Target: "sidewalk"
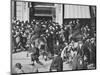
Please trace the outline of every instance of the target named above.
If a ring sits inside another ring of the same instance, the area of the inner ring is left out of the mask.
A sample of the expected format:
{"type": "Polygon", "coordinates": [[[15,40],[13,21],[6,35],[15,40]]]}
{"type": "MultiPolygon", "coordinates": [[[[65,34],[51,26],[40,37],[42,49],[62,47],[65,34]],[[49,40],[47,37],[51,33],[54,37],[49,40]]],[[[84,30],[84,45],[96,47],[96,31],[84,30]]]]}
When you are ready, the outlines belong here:
{"type": "MultiPolygon", "coordinates": [[[[35,61],[35,66],[30,65],[32,64],[30,55],[30,53],[28,58],[27,56],[27,52],[18,52],[20,53],[16,53],[12,54],[12,68],[14,68],[14,65],[17,63],[21,63],[23,67],[22,69],[23,69],[25,73],[34,72],[37,68],[38,70],[38,72],[48,72],[51,64],[52,60],[45,61],[42,57],[41,55],[39,58],[40,62],[44,63],[42,64],[44,65],[37,64],[35,61]]],[[[63,64],[64,66],[63,65],[63,70],[72,70],[72,68],[68,63],[67,65],[65,61],[63,64]]]]}

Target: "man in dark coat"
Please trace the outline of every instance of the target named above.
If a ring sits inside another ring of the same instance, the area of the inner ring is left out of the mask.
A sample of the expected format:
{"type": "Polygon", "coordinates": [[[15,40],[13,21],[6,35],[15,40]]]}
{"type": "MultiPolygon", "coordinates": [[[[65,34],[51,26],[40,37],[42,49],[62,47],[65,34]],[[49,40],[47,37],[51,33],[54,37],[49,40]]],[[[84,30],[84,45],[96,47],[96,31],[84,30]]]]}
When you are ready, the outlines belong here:
{"type": "Polygon", "coordinates": [[[27,37],[25,33],[24,34],[21,38],[21,43],[24,50],[26,50],[26,49],[27,37]]]}
{"type": "Polygon", "coordinates": [[[74,67],[71,69],[75,70],[78,70],[83,69],[84,63],[83,59],[84,61],[84,54],[82,42],[80,40],[79,44],[80,43],[78,47],[77,48],[77,55],[74,55],[72,63],[72,67],[74,67]]]}
{"type": "Polygon", "coordinates": [[[34,61],[38,62],[39,61],[38,56],[39,58],[39,49],[35,47],[33,53],[31,55],[31,60],[33,61],[33,65],[34,65],[34,61]]]}
{"type": "Polygon", "coordinates": [[[36,47],[35,47],[32,54],[31,55],[31,61],[33,62],[32,66],[33,64],[34,66],[34,61],[37,61],[35,62],[41,65],[43,65],[43,63],[39,61],[39,49],[36,47]]]}
{"type": "Polygon", "coordinates": [[[50,67],[50,71],[56,70],[57,71],[63,71],[63,61],[61,57],[60,58],[60,53],[55,57],[54,58],[52,62],[50,67]]]}

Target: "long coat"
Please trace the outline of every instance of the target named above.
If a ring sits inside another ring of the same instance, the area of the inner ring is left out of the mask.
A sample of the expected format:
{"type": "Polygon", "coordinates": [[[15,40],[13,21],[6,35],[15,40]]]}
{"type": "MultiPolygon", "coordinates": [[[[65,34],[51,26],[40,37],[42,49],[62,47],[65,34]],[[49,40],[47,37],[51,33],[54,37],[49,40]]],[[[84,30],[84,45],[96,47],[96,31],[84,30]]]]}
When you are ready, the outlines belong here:
{"type": "Polygon", "coordinates": [[[72,70],[76,70],[83,69],[82,60],[80,57],[80,55],[77,55],[73,57],[72,66],[72,70]]]}
{"type": "Polygon", "coordinates": [[[59,71],[63,71],[63,62],[61,57],[60,56],[56,56],[53,60],[50,67],[50,71],[54,70],[59,71]]]}
{"type": "Polygon", "coordinates": [[[31,55],[31,60],[34,61],[34,60],[38,61],[39,53],[39,49],[38,48],[34,48],[34,49],[31,55]]]}

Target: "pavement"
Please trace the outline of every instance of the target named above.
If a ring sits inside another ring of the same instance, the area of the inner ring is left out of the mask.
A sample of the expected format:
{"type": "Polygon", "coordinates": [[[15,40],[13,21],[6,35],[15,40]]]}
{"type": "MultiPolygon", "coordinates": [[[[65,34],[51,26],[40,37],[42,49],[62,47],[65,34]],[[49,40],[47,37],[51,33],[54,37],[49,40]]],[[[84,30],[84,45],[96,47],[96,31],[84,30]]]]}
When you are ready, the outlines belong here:
{"type": "MultiPolygon", "coordinates": [[[[15,70],[15,64],[17,63],[21,63],[23,67],[21,68],[23,69],[25,73],[36,72],[34,71],[38,70],[38,72],[49,72],[50,64],[51,66],[52,59],[50,60],[45,61],[42,57],[41,55],[39,58],[40,62],[44,63],[42,64],[44,65],[41,65],[35,62],[35,65],[34,66],[30,65],[32,64],[30,55],[32,54],[29,53],[27,58],[27,53],[29,52],[25,51],[23,52],[13,53],[12,56],[12,73],[15,73],[14,68],[15,70]]],[[[64,62],[63,65],[63,70],[72,70],[72,66],[70,64],[66,64],[66,62],[64,62]]]]}

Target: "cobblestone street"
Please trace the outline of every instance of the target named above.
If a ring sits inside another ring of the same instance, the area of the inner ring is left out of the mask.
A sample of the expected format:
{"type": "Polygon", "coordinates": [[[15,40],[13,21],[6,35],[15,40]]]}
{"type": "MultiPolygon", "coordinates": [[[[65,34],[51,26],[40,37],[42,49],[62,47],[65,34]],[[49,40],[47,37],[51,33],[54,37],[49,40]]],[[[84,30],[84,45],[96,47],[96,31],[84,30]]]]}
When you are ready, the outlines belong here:
{"type": "MultiPolygon", "coordinates": [[[[42,57],[41,55],[39,58],[40,62],[44,63],[42,64],[44,65],[37,64],[36,61],[34,66],[30,65],[32,64],[30,54],[29,55],[27,58],[27,52],[20,52],[18,53],[12,54],[12,72],[14,72],[14,65],[17,63],[21,63],[23,67],[22,69],[23,69],[25,73],[36,72],[34,71],[38,70],[38,72],[48,72],[51,64],[52,60],[49,60],[45,61],[42,57]]],[[[68,63],[67,65],[65,61],[63,64],[63,70],[72,70],[72,68],[68,63]]]]}

